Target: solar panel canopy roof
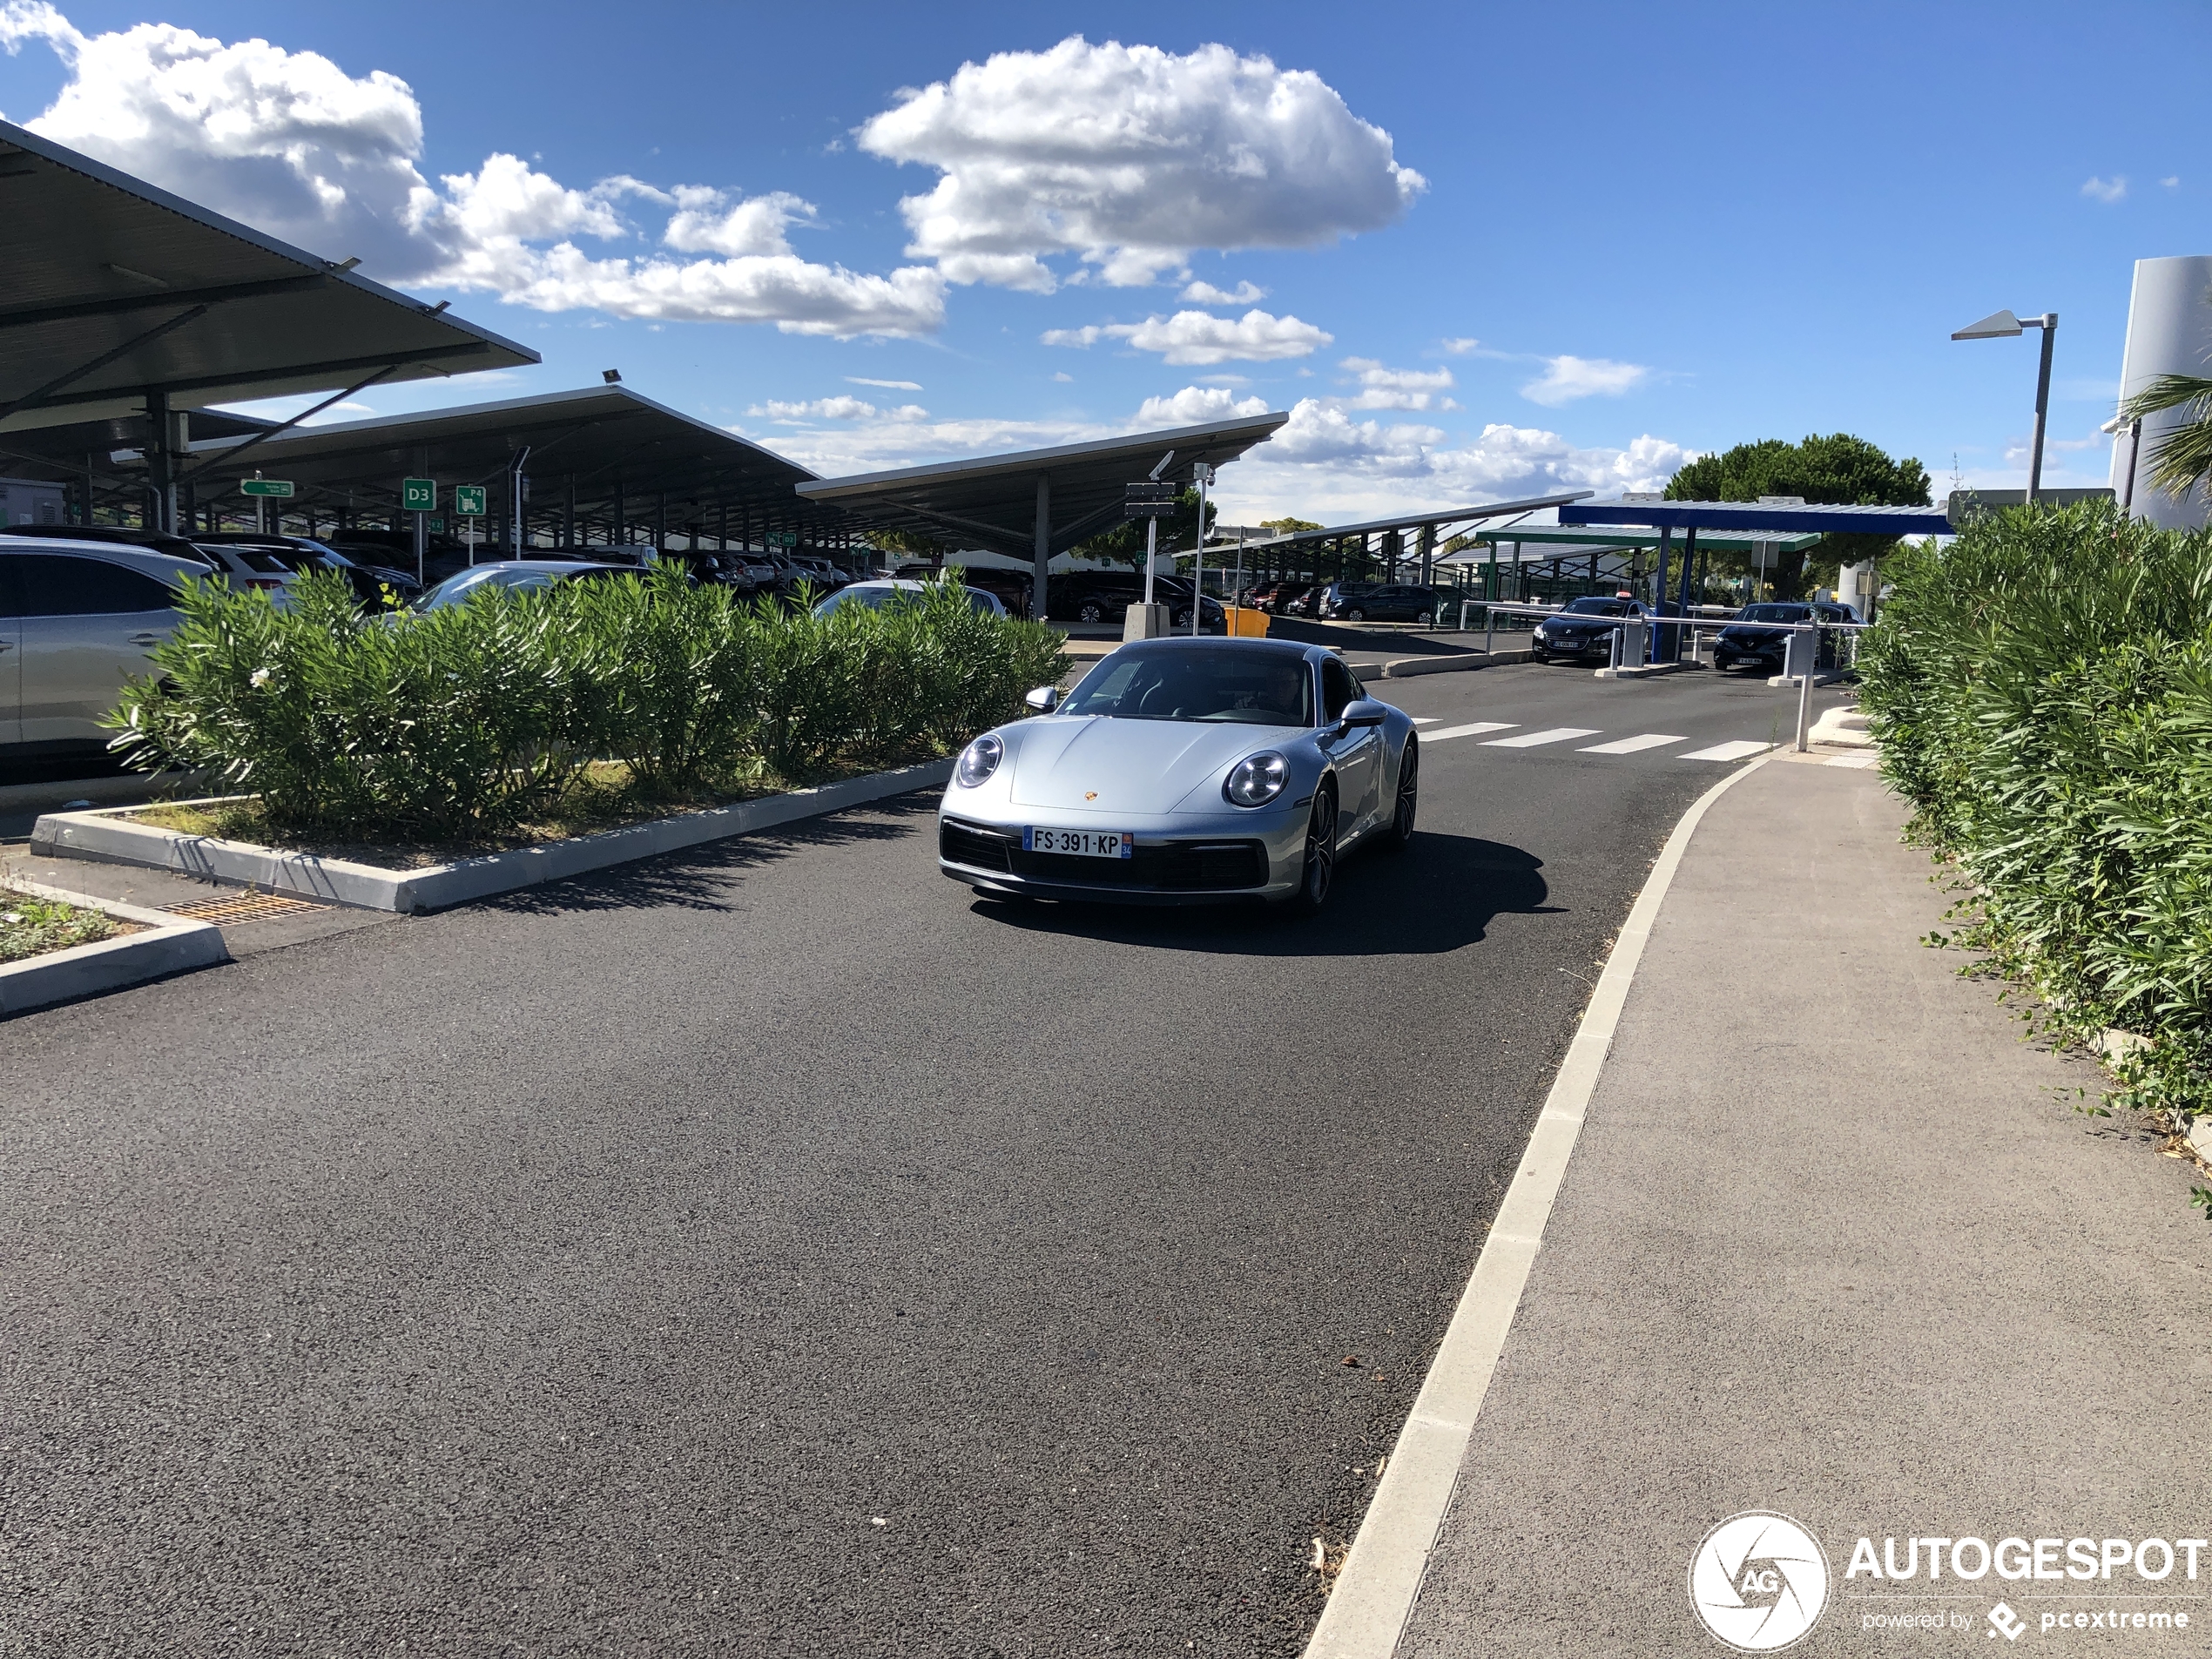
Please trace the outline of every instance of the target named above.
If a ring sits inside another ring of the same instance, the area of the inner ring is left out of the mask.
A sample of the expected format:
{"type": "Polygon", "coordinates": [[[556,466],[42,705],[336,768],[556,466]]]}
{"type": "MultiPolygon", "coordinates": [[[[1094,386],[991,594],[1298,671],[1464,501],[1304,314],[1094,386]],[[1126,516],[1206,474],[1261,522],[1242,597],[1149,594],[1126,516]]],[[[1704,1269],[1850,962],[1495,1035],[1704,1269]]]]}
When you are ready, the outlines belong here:
{"type": "Polygon", "coordinates": [[[377,373],[388,382],[537,363],[535,351],[129,176],[13,125],[0,121],[0,266],[9,278],[0,302],[0,430],[78,422],[141,412],[152,393],[180,408],[343,388],[377,373]]]}

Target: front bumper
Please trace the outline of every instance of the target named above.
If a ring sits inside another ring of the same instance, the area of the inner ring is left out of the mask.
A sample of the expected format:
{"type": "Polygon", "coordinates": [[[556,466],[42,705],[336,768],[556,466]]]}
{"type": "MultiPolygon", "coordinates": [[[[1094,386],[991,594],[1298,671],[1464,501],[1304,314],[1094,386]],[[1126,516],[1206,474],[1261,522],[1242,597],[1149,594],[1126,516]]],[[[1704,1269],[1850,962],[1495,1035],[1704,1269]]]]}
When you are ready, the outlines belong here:
{"type": "Polygon", "coordinates": [[[1074,814],[1039,809],[1015,822],[995,821],[996,815],[941,809],[939,819],[940,873],[987,892],[1036,898],[1092,902],[1150,905],[1260,902],[1288,897],[1298,890],[1303,873],[1307,806],[1301,805],[1227,816],[1226,813],[1116,822],[1109,827],[1130,830],[1136,840],[1132,858],[1123,860],[1024,852],[1022,844],[1024,826],[1072,828],[1109,827],[1074,814]]]}

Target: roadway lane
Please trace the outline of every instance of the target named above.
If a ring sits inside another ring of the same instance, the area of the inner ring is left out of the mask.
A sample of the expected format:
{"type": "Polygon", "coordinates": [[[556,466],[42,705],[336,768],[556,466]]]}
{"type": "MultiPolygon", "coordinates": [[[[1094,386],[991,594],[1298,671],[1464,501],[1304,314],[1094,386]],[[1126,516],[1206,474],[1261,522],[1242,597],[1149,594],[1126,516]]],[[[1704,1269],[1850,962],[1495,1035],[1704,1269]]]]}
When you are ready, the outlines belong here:
{"type": "MultiPolygon", "coordinates": [[[[1312,1540],[1347,1543],[1612,934],[1680,810],[1724,769],[1669,754],[1490,747],[1474,736],[1432,746],[1420,834],[1404,858],[1354,857],[1322,920],[996,907],[936,876],[926,798],[439,916],[345,934],[1,1027],[0,1481],[8,1495],[0,1623],[11,1652],[868,1654],[1295,1653],[1318,1609],[1312,1540]]],[[[1532,667],[1379,686],[1434,728],[1471,723],[1764,739],[1784,694],[1694,678],[1601,688],[1585,674],[1532,667]]]]}

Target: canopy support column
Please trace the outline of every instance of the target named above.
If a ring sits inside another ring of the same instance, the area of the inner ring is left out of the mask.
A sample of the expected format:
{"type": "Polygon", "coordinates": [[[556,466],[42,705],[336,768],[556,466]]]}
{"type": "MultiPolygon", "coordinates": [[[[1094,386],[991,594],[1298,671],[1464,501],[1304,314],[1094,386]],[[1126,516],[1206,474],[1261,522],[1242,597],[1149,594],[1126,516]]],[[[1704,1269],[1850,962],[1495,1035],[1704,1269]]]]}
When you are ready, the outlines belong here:
{"type": "Polygon", "coordinates": [[[1033,620],[1047,620],[1050,546],[1050,474],[1040,472],[1036,476],[1034,531],[1034,554],[1031,614],[1033,620]]]}

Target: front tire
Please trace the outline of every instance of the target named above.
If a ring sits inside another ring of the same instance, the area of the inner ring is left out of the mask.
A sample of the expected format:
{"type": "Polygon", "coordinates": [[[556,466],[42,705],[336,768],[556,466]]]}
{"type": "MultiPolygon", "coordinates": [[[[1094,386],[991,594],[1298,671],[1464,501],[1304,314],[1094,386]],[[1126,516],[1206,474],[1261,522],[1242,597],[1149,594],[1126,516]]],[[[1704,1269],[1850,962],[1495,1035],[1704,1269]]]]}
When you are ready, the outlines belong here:
{"type": "Polygon", "coordinates": [[[1395,806],[1392,822],[1384,841],[1386,851],[1401,853],[1413,838],[1418,810],[1419,756],[1417,738],[1409,732],[1401,759],[1395,806]]]}
{"type": "Polygon", "coordinates": [[[1300,886],[1289,904],[1293,913],[1309,916],[1318,913],[1325,906],[1332,888],[1337,854],[1337,799],[1332,790],[1325,786],[1315,795],[1305,844],[1300,886]]]}
{"type": "Polygon", "coordinates": [[[1364,609],[1354,607],[1347,610],[1344,614],[1346,620],[1352,622],[1363,622],[1366,619],[1364,609]]]}
{"type": "Polygon", "coordinates": [[[1094,599],[1086,599],[1080,604],[1077,613],[1078,621],[1090,624],[1101,624],[1104,619],[1104,609],[1099,602],[1094,599]]]}
{"type": "Polygon", "coordinates": [[[1433,612],[1429,610],[1421,610],[1415,616],[1414,620],[1417,625],[1425,626],[1431,625],[1433,620],[1433,612]]]}

